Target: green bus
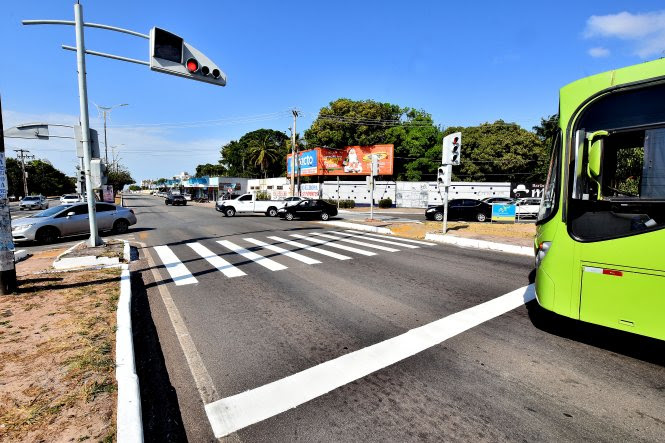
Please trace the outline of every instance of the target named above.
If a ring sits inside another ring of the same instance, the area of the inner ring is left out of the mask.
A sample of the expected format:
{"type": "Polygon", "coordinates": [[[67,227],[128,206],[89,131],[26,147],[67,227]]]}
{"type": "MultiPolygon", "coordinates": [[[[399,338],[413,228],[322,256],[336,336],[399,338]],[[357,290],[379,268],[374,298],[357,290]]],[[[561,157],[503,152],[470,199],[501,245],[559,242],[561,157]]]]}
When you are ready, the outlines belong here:
{"type": "Polygon", "coordinates": [[[543,199],[538,216],[535,241],[536,265],[535,285],[538,303],[547,310],[582,321],[665,340],[665,188],[665,58],[583,78],[560,89],[558,134],[555,138],[543,199]]]}

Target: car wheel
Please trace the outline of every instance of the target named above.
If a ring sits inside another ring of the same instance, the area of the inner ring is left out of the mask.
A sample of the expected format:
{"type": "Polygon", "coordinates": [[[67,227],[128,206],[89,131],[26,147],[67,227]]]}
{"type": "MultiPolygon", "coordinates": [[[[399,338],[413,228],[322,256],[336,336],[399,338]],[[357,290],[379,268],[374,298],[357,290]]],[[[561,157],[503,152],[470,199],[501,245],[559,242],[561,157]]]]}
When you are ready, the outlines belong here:
{"type": "Polygon", "coordinates": [[[169,204],[168,201],[165,201],[165,205],[168,205],[169,204]]]}
{"type": "Polygon", "coordinates": [[[225,215],[229,217],[233,217],[235,214],[235,210],[233,208],[229,208],[225,210],[225,215]]]}
{"type": "Polygon", "coordinates": [[[479,222],[485,222],[487,218],[485,214],[480,212],[476,214],[476,220],[479,222]]]}
{"type": "Polygon", "coordinates": [[[443,221],[444,215],[442,212],[436,212],[434,215],[434,219],[437,221],[443,221]]]}
{"type": "Polygon", "coordinates": [[[42,244],[50,244],[56,241],[59,236],[59,231],[53,227],[48,226],[46,227],[40,228],[37,232],[35,236],[36,241],[42,244]]]}
{"type": "Polygon", "coordinates": [[[277,210],[278,209],[270,207],[272,208],[269,208],[266,215],[270,217],[274,217],[277,216],[277,210]]]}
{"type": "Polygon", "coordinates": [[[293,213],[289,212],[287,212],[285,216],[285,219],[289,221],[293,220],[294,218],[294,217],[293,213]]]}
{"type": "Polygon", "coordinates": [[[19,206],[19,210],[22,211],[25,209],[21,207],[20,208],[19,206]]]}
{"type": "Polygon", "coordinates": [[[327,221],[330,217],[329,213],[323,212],[321,214],[321,220],[323,221],[327,221]]]}
{"type": "Polygon", "coordinates": [[[119,219],[114,222],[113,228],[113,232],[116,234],[123,234],[127,232],[129,227],[129,223],[125,220],[123,219],[119,219]]]}

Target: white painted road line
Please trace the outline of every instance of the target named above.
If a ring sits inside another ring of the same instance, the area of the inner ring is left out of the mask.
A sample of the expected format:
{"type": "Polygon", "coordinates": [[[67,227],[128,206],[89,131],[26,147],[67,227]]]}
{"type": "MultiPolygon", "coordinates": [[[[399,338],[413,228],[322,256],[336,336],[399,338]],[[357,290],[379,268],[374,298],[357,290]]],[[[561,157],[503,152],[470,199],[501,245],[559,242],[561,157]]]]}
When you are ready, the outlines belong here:
{"type": "Polygon", "coordinates": [[[246,273],[232,265],[231,263],[220,257],[203,245],[197,242],[187,243],[187,245],[222,273],[228,277],[237,277],[246,275],[246,273]]]}
{"type": "Polygon", "coordinates": [[[303,235],[295,234],[291,234],[291,236],[316,243],[325,245],[329,247],[346,250],[346,251],[353,252],[363,255],[367,256],[371,256],[376,255],[376,253],[355,248],[348,246],[332,243],[328,241],[316,238],[311,238],[303,235]]]}
{"type": "Polygon", "coordinates": [[[393,239],[405,242],[423,245],[432,246],[436,246],[436,243],[433,243],[416,240],[403,238],[399,237],[390,237],[382,235],[375,234],[352,230],[346,230],[344,231],[356,234],[361,234],[377,238],[386,239],[393,239]]]}
{"type": "Polygon", "coordinates": [[[286,239],[281,237],[275,236],[270,236],[266,238],[278,241],[282,243],[286,244],[327,256],[341,260],[347,260],[351,259],[351,257],[340,254],[330,251],[325,250],[317,247],[286,239]]]}
{"type": "Polygon", "coordinates": [[[535,293],[533,284],[513,291],[484,303],[448,316],[377,344],[353,352],[260,387],[206,404],[205,409],[214,432],[215,437],[221,437],[289,410],[338,388],[421,352],[463,332],[512,310],[534,299],[535,293]]]}
{"type": "Polygon", "coordinates": [[[164,266],[170,275],[175,284],[179,286],[182,285],[193,284],[198,283],[198,281],[178,258],[168,246],[162,245],[164,246],[155,246],[154,249],[157,253],[164,266]]]}
{"type": "Polygon", "coordinates": [[[315,264],[320,264],[320,261],[303,255],[295,252],[290,251],[281,247],[269,244],[253,238],[244,238],[245,241],[252,243],[256,245],[272,251],[276,252],[291,258],[302,262],[310,265],[315,264]]]}
{"type": "Polygon", "coordinates": [[[421,247],[415,245],[397,242],[397,241],[386,240],[375,238],[371,238],[361,234],[354,234],[346,233],[338,231],[325,231],[328,233],[346,237],[353,237],[380,243],[396,245],[402,247],[412,249],[416,249],[421,247]]]}
{"type": "Polygon", "coordinates": [[[385,251],[390,252],[397,252],[400,250],[393,248],[369,243],[350,239],[345,238],[341,238],[338,236],[320,233],[316,233],[312,232],[311,235],[315,235],[339,241],[345,242],[357,245],[385,251]]]}
{"type": "Polygon", "coordinates": [[[277,271],[287,269],[287,267],[279,263],[243,248],[227,240],[221,240],[216,242],[217,243],[246,258],[251,260],[264,267],[272,271],[277,271]]]}

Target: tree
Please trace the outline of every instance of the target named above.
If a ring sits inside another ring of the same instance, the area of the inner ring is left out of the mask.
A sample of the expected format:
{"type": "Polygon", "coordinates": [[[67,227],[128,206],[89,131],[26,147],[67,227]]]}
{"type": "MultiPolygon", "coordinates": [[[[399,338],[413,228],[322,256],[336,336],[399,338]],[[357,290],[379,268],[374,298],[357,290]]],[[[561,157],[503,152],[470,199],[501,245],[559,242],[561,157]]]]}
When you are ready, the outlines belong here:
{"type": "MultiPolygon", "coordinates": [[[[59,170],[53,167],[50,163],[40,160],[35,160],[25,163],[25,168],[28,175],[27,182],[29,194],[41,194],[47,196],[59,195],[74,192],[75,188],[75,182],[73,178],[67,176],[59,170]]],[[[8,182],[8,189],[9,195],[23,196],[23,175],[20,162],[12,158],[7,158],[6,163],[8,182]]]]}
{"type": "Polygon", "coordinates": [[[227,174],[231,176],[246,177],[257,177],[261,175],[282,176],[286,172],[287,134],[271,129],[259,129],[245,134],[239,140],[230,142],[223,146],[221,150],[222,160],[220,161],[227,169],[227,174]],[[256,161],[261,151],[265,151],[260,161],[256,161]]]}
{"type": "Polygon", "coordinates": [[[520,127],[519,125],[499,120],[493,123],[485,123],[478,126],[468,127],[449,127],[444,132],[444,136],[457,131],[462,131],[462,165],[453,168],[454,179],[466,181],[504,181],[538,182],[544,180],[544,170],[539,166],[546,165],[548,159],[542,142],[537,135],[520,127]]]}
{"type": "Polygon", "coordinates": [[[559,116],[557,113],[546,118],[541,118],[540,124],[532,128],[535,134],[542,142],[548,157],[550,156],[553,143],[556,135],[559,130],[559,116]]]}
{"type": "Polygon", "coordinates": [[[165,185],[167,183],[167,179],[165,178],[160,178],[155,181],[155,185],[160,186],[165,185]]]}
{"type": "Polygon", "coordinates": [[[223,176],[226,172],[226,168],[221,164],[214,164],[206,163],[208,164],[197,165],[196,170],[195,177],[203,177],[207,176],[210,177],[223,176]]]}
{"type": "Polygon", "coordinates": [[[135,180],[131,176],[128,170],[122,165],[118,165],[114,171],[108,172],[107,177],[107,184],[113,186],[114,193],[119,191],[123,189],[125,185],[135,184],[135,180]]]}

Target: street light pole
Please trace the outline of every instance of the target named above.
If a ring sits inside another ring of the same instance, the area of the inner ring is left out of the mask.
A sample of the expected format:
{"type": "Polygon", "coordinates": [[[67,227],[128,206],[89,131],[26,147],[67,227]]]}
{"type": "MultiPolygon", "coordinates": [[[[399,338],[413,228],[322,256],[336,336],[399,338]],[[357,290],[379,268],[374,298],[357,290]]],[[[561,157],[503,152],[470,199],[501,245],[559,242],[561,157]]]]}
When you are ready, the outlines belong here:
{"type": "Polygon", "coordinates": [[[4,143],[1,105],[0,101],[0,295],[6,295],[14,293],[17,287],[14,250],[11,222],[11,217],[8,199],[8,183],[6,171],[5,146],[4,143]]]}
{"type": "Polygon", "coordinates": [[[75,19],[75,26],[76,32],[78,80],[80,111],[80,121],[82,132],[82,138],[84,166],[89,219],[90,237],[88,243],[90,247],[101,246],[103,243],[98,233],[96,215],[96,202],[91,179],[91,152],[87,89],[85,65],[85,53],[82,6],[79,2],[74,5],[75,19]]]}
{"type": "Polygon", "coordinates": [[[110,115],[111,110],[115,108],[124,106],[128,106],[127,102],[122,104],[115,105],[108,107],[102,106],[95,104],[98,110],[98,111],[102,113],[104,129],[105,156],[105,164],[108,165],[108,154],[107,131],[107,115],[110,115]]]}

